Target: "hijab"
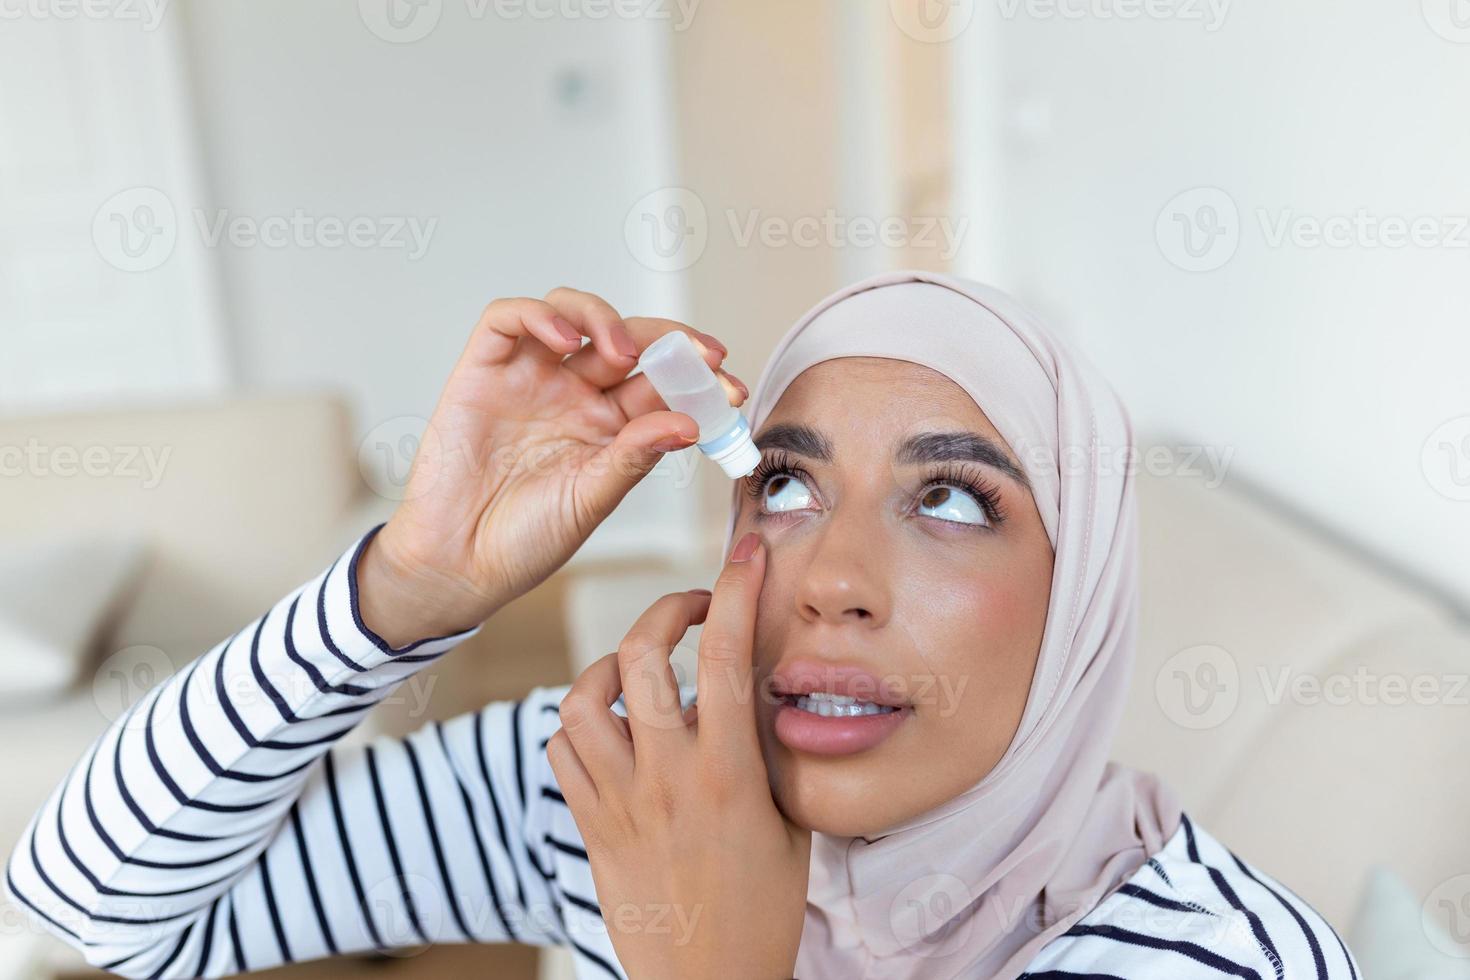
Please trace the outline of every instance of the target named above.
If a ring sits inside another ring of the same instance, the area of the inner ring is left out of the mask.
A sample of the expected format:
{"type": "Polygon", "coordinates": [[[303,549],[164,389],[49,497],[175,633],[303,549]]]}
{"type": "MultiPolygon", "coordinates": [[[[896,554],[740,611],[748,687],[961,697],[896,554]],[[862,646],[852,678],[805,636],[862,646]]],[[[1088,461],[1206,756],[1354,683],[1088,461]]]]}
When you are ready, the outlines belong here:
{"type": "MultiPolygon", "coordinates": [[[[962,386],[1001,434],[1032,483],[1034,499],[1055,554],[1046,624],[1023,716],[1005,754],[979,783],[938,807],[871,836],[847,837],[813,833],[805,922],[795,973],[800,979],[1017,978],[1047,942],[1065,932],[1166,844],[1180,823],[1180,806],[1172,792],[1154,776],[1110,763],[1108,750],[1126,698],[1136,636],[1138,552],[1131,425],[1116,395],[1094,369],[1009,296],[977,282],[913,270],[876,275],[837,291],[807,312],[776,345],[745,408],[756,433],[787,387],[804,369],[833,358],[859,356],[899,359],[929,367],[962,386]]],[[[736,486],[727,536],[733,530],[742,495],[736,486]]]]}

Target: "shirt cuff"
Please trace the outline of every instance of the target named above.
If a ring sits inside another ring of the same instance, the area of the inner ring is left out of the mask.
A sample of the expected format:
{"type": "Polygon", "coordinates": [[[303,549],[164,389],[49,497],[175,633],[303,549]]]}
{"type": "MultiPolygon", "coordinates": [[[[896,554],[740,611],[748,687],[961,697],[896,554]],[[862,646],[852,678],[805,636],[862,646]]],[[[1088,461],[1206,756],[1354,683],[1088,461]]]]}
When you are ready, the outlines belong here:
{"type": "Polygon", "coordinates": [[[367,626],[361,615],[357,573],[359,562],[364,551],[375,535],[381,531],[386,523],[379,523],[364,534],[350,550],[343,574],[338,577],[336,568],[328,573],[325,593],[329,593],[340,602],[344,599],[351,623],[357,637],[379,653],[394,659],[403,659],[411,653],[437,655],[476,634],[482,629],[483,624],[456,633],[419,639],[400,647],[394,647],[367,626]]]}

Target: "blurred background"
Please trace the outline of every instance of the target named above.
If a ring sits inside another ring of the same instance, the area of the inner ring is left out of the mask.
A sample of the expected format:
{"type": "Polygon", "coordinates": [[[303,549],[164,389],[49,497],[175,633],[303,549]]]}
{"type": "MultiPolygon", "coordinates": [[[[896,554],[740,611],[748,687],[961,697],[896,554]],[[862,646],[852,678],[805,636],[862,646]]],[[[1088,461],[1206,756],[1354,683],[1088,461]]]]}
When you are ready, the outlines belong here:
{"type": "MultiPolygon", "coordinates": [[[[726,341],[731,369],[752,385],[778,336],[825,293],[866,274],[906,266],[955,272],[1011,290],[1099,363],[1132,408],[1143,453],[1116,463],[1139,472],[1144,542],[1143,638],[1118,758],[1162,772],[1214,834],[1308,898],[1347,936],[1368,977],[1470,976],[1470,409],[1470,2],[1346,5],[1317,0],[800,0],[0,0],[0,773],[0,842],[8,851],[51,786],[104,726],[152,684],[246,623],[391,511],[438,390],[486,301],[569,285],[599,293],[625,313],[680,318],[726,341]]],[[[410,696],[376,710],[363,732],[399,732],[556,682],[609,649],[657,594],[707,582],[717,564],[730,483],[689,451],[669,458],[561,574],[511,607],[410,696]]],[[[292,976],[567,975],[560,957],[507,946],[291,967],[292,976]]],[[[0,921],[0,978],[81,974],[81,962],[7,905],[0,921]]]]}

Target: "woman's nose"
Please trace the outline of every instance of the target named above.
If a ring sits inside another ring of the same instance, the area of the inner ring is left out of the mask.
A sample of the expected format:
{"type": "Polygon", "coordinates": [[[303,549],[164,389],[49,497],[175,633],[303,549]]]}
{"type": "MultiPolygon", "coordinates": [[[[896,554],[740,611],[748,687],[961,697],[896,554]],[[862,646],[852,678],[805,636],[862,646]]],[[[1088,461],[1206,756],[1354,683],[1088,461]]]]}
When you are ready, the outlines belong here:
{"type": "Polygon", "coordinates": [[[811,622],[847,623],[876,626],[886,623],[890,613],[890,593],[883,577],[889,569],[876,529],[852,526],[857,522],[834,519],[819,531],[803,574],[799,576],[795,599],[799,615],[811,622]]]}

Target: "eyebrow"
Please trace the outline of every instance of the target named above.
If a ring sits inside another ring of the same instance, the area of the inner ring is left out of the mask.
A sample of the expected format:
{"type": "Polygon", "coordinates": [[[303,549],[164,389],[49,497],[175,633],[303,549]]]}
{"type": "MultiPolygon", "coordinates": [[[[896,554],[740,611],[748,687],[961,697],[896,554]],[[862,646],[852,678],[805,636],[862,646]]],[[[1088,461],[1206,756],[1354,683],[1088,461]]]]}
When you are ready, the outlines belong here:
{"type": "MultiPolygon", "coordinates": [[[[1012,460],[1003,447],[988,437],[971,431],[952,431],[928,433],[907,437],[894,453],[897,463],[914,465],[928,463],[957,461],[978,463],[996,469],[1027,489],[1031,489],[1029,478],[1012,460]]],[[[785,450],[829,464],[834,455],[831,443],[821,432],[807,425],[782,423],[763,430],[753,441],[761,451],[776,449],[785,450]]]]}
{"type": "Polygon", "coordinates": [[[754,437],[754,443],[761,451],[778,449],[789,451],[823,462],[830,462],[833,455],[831,444],[820,432],[806,425],[782,423],[770,426],[754,437]]]}

